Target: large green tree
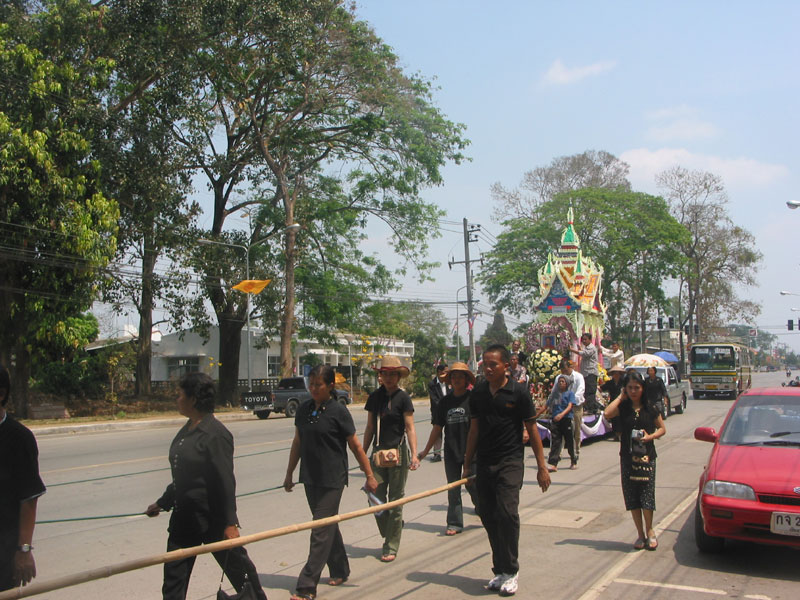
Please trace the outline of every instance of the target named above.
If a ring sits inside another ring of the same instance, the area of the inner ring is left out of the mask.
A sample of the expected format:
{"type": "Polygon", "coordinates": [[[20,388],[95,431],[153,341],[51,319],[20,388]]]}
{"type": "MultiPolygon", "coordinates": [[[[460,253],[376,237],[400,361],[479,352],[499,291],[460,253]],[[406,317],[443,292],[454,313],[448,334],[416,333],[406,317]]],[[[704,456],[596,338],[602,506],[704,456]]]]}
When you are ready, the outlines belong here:
{"type": "MultiPolygon", "coordinates": [[[[236,2],[219,2],[215,23],[224,22],[221,32],[207,39],[197,61],[199,78],[195,100],[196,115],[180,127],[178,137],[191,151],[197,168],[206,175],[214,196],[211,238],[222,240],[227,217],[247,207],[255,216],[249,236],[249,246],[297,221],[304,227],[300,232],[290,231],[282,236],[281,269],[284,297],[280,307],[281,367],[284,376],[292,370],[292,337],[296,332],[297,290],[308,290],[305,312],[319,325],[331,328],[331,320],[351,288],[350,301],[361,302],[370,291],[380,291],[388,285],[387,273],[374,257],[357,257],[344,263],[320,257],[345,257],[352,238],[381,220],[388,226],[393,250],[422,268],[427,242],[437,229],[438,208],[420,198],[422,186],[441,183],[440,168],[449,160],[461,161],[461,127],[446,120],[432,104],[430,83],[404,73],[390,49],[339,0],[293,0],[236,2]],[[334,209],[342,214],[333,233],[325,226],[334,209]],[[303,255],[313,252],[318,264],[305,266],[303,255]],[[328,291],[344,283],[346,295],[332,296],[328,291]]],[[[206,285],[220,325],[222,367],[220,387],[224,398],[230,397],[238,366],[238,342],[245,319],[243,298],[229,292],[229,282],[218,278],[218,267],[205,270],[206,285]]]]}
{"type": "Polygon", "coordinates": [[[68,319],[86,310],[93,301],[97,279],[116,249],[117,204],[105,196],[101,187],[100,166],[91,154],[90,132],[103,122],[96,117],[103,105],[102,96],[110,81],[111,62],[94,56],[90,49],[94,33],[89,24],[99,15],[83,2],[62,3],[51,6],[49,11],[24,20],[26,27],[12,32],[8,24],[0,24],[0,216],[5,239],[0,257],[0,309],[6,317],[0,327],[0,354],[3,362],[12,367],[14,403],[18,414],[26,417],[32,348],[53,327],[65,327],[68,319]],[[79,55],[58,45],[55,40],[83,40],[83,54],[79,55]]]}
{"type": "Polygon", "coordinates": [[[616,190],[588,188],[558,195],[553,199],[540,204],[533,219],[512,219],[503,223],[506,228],[498,237],[498,244],[485,256],[487,262],[477,278],[497,308],[515,315],[524,315],[534,308],[532,304],[539,294],[537,272],[546,263],[548,254],[559,246],[569,207],[574,206],[575,226],[584,254],[591,257],[604,268],[603,297],[608,306],[607,317],[608,332],[612,337],[630,340],[636,328],[642,336],[647,313],[665,302],[663,281],[678,274],[682,259],[678,245],[686,240],[687,232],[669,213],[664,199],[646,194],[616,190]]]}

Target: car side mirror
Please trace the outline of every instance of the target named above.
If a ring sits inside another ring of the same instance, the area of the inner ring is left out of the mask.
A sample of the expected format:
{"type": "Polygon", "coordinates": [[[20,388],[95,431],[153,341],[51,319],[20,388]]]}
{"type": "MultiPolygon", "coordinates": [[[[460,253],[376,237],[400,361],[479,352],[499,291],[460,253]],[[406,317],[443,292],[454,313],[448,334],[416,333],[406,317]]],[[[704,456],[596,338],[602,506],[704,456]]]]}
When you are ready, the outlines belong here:
{"type": "Polygon", "coordinates": [[[699,427],[695,429],[694,436],[696,440],[714,443],[718,441],[719,437],[718,433],[714,429],[710,427],[699,427]]]}

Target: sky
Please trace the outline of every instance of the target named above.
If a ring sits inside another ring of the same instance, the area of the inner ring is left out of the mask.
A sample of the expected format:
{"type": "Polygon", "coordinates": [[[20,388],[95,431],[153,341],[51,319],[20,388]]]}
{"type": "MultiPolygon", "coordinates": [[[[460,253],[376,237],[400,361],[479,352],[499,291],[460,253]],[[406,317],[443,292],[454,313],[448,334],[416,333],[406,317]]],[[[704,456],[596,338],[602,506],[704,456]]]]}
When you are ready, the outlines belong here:
{"type": "MultiPolygon", "coordinates": [[[[786,200],[800,200],[798,114],[800,47],[795,25],[800,21],[800,2],[563,2],[432,0],[358,0],[356,11],[395,52],[407,72],[417,73],[436,82],[435,103],[447,117],[466,126],[469,162],[444,168],[444,184],[422,194],[446,211],[441,238],[432,243],[431,258],[442,263],[432,274],[436,284],[421,284],[409,276],[399,296],[453,303],[465,277],[463,265],[448,266],[448,260],[464,260],[461,219],[481,225],[484,232],[470,250],[473,256],[491,250],[491,240],[502,231],[489,191],[493,182],[515,187],[527,170],[549,164],[555,157],[605,149],[629,164],[633,190],[658,194],[654,174],[676,165],[714,173],[724,178],[732,221],[752,232],[764,258],[758,269],[756,286],[740,289],[740,295],[763,304],[756,325],[780,336],[779,340],[800,352],[800,334],[787,332],[786,319],[800,317],[800,276],[800,210],[789,211],[786,200]],[[779,295],[781,289],[798,293],[796,297],[779,295]]],[[[388,255],[387,237],[372,231],[370,243],[381,255],[388,255]]],[[[477,333],[491,321],[490,313],[478,316],[477,333]]],[[[454,325],[455,306],[442,304],[442,309],[454,325]]],[[[475,295],[488,310],[490,300],[478,289],[475,295]]],[[[466,339],[467,328],[462,318],[460,331],[466,339]]],[[[520,323],[509,317],[510,327],[520,323]]]]}

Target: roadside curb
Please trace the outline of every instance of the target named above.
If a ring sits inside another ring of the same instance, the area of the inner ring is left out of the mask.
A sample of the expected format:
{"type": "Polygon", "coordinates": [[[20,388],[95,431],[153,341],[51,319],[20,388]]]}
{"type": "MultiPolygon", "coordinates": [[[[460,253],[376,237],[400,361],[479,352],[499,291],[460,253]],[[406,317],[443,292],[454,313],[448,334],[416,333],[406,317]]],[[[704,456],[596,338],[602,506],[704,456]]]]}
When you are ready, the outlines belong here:
{"type": "MultiPolygon", "coordinates": [[[[139,430],[155,428],[182,426],[187,420],[183,417],[169,417],[171,418],[148,419],[125,421],[102,421],[91,423],[83,423],[56,425],[45,425],[39,426],[27,424],[27,426],[37,437],[46,435],[73,434],[114,431],[139,430]]],[[[224,412],[215,414],[216,418],[223,422],[232,422],[258,419],[252,412],[224,412]]],[[[416,399],[412,402],[416,405],[427,403],[428,399],[416,399]]],[[[349,408],[358,410],[359,406],[363,411],[363,404],[350,404],[349,408]]]]}

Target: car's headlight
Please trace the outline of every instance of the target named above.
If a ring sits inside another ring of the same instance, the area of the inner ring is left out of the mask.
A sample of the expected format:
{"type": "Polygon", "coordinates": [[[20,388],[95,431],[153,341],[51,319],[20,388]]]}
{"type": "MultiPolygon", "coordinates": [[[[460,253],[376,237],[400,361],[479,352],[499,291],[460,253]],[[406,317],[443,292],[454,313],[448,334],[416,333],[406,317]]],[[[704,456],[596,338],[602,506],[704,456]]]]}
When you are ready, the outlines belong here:
{"type": "Polygon", "coordinates": [[[754,490],[749,486],[744,484],[714,480],[708,480],[703,487],[703,494],[719,497],[756,501],[756,496],[754,490]]]}

